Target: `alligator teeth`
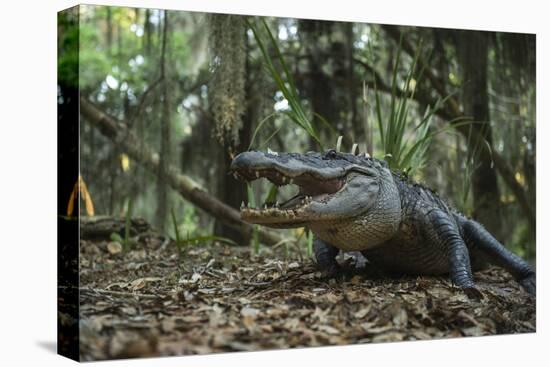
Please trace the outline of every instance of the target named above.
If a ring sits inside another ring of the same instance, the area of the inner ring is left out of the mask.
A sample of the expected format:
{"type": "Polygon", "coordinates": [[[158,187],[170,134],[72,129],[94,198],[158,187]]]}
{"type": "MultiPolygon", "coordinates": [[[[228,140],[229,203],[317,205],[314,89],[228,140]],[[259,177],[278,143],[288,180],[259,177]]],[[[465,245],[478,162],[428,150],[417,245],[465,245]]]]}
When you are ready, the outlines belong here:
{"type": "Polygon", "coordinates": [[[287,179],[284,175],[282,178],[282,183],[285,184],[286,184],[287,180],[287,179]]]}
{"type": "Polygon", "coordinates": [[[259,171],[255,171],[255,175],[257,179],[258,177],[259,179],[260,175],[259,171]]]}
{"type": "Polygon", "coordinates": [[[237,173],[233,173],[233,176],[235,180],[238,180],[238,174],[237,173]]]}
{"type": "Polygon", "coordinates": [[[266,210],[267,208],[267,204],[264,204],[263,209],[266,210]]]}
{"type": "Polygon", "coordinates": [[[244,201],[242,201],[241,204],[240,209],[243,209],[245,206],[244,201]]]}
{"type": "Polygon", "coordinates": [[[352,147],[351,154],[355,155],[359,155],[358,144],[356,143],[354,143],[352,147]]]}
{"type": "Polygon", "coordinates": [[[293,184],[293,180],[291,177],[289,180],[289,184],[293,184]]]}
{"type": "Polygon", "coordinates": [[[277,209],[279,207],[279,203],[280,202],[276,201],[275,206],[277,209]]]}

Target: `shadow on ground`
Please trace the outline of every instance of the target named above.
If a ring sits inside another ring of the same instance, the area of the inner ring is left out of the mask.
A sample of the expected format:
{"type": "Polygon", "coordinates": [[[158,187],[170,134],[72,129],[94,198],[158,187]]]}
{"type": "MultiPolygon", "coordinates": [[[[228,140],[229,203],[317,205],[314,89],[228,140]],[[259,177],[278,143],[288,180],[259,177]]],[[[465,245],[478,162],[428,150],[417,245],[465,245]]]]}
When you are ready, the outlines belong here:
{"type": "Polygon", "coordinates": [[[38,346],[51,353],[57,354],[57,343],[54,341],[37,341],[36,343],[38,346]]]}

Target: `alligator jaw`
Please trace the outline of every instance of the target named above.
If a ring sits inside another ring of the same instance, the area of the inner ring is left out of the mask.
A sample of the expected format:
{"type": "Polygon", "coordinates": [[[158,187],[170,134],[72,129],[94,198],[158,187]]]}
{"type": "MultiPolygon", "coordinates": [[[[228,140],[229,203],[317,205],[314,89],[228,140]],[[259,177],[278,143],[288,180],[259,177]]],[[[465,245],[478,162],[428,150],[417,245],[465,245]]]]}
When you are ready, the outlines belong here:
{"type": "Polygon", "coordinates": [[[299,187],[299,192],[292,198],[281,204],[277,202],[266,204],[259,208],[251,208],[249,204],[242,203],[241,208],[241,216],[243,220],[253,223],[268,225],[270,224],[285,223],[302,224],[303,214],[313,202],[325,202],[329,200],[331,196],[340,190],[344,186],[345,178],[322,179],[309,173],[298,174],[293,177],[280,171],[276,168],[255,169],[239,168],[232,171],[235,178],[243,181],[250,182],[262,178],[267,179],[277,186],[282,186],[292,184],[299,187]]]}

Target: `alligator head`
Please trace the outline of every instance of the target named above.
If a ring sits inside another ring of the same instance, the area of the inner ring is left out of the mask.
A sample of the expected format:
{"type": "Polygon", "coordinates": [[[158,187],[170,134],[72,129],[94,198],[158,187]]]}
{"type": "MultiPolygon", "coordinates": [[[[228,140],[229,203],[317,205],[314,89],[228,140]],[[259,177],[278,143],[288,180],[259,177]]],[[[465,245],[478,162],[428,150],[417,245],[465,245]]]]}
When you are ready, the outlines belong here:
{"type": "Polygon", "coordinates": [[[384,162],[364,155],[357,155],[330,150],[324,153],[310,152],[305,154],[250,151],[241,153],[233,160],[230,170],[238,179],[249,181],[264,178],[279,186],[294,184],[299,188],[296,195],[282,204],[267,205],[262,208],[250,208],[247,204],[241,207],[242,220],[275,228],[288,228],[304,226],[319,228],[326,221],[344,220],[360,216],[364,219],[369,211],[377,211],[381,215],[388,215],[387,206],[391,206],[391,212],[397,215],[400,208],[399,192],[395,186],[391,173],[384,162]]]}

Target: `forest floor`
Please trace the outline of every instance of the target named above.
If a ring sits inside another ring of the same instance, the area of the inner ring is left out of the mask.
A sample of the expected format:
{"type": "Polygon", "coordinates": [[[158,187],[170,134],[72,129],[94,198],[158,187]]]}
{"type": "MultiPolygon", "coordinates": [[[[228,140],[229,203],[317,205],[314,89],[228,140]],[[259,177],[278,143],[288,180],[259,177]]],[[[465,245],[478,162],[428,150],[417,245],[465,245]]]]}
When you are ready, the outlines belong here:
{"type": "Polygon", "coordinates": [[[508,273],[496,268],[475,273],[475,279],[483,298],[470,300],[464,293],[452,286],[447,277],[413,277],[391,278],[378,276],[367,270],[350,270],[338,279],[323,279],[312,260],[295,251],[289,255],[282,249],[262,248],[260,255],[252,255],[249,248],[228,246],[218,243],[188,247],[180,256],[174,243],[153,235],[145,235],[130,251],[122,251],[117,244],[106,240],[81,240],[80,247],[80,353],[83,361],[122,358],[210,353],[397,341],[534,332],[536,323],[535,299],[524,292],[508,273]]]}

